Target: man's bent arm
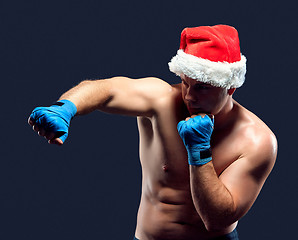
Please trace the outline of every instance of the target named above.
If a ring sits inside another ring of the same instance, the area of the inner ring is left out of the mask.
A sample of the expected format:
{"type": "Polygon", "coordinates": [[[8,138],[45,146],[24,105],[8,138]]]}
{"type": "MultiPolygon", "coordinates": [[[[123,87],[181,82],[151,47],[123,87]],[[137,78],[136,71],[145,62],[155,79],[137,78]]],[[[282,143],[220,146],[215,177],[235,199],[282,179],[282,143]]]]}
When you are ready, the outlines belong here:
{"type": "Polygon", "coordinates": [[[191,192],[194,204],[198,213],[203,221],[207,230],[212,231],[222,230],[240,219],[249,209],[252,205],[257,197],[266,179],[273,167],[276,157],[277,151],[276,140],[274,136],[266,136],[261,143],[256,143],[256,146],[250,146],[250,151],[246,156],[238,159],[232,164],[218,177],[212,161],[202,166],[190,166],[190,176],[191,192]]]}
{"type": "Polygon", "coordinates": [[[201,166],[194,166],[190,165],[190,175],[191,191],[194,204],[204,223],[207,230],[212,231],[220,230],[228,226],[238,220],[234,218],[236,212],[236,208],[235,203],[233,197],[226,187],[219,179],[216,173],[212,161],[206,164],[201,166]]]}

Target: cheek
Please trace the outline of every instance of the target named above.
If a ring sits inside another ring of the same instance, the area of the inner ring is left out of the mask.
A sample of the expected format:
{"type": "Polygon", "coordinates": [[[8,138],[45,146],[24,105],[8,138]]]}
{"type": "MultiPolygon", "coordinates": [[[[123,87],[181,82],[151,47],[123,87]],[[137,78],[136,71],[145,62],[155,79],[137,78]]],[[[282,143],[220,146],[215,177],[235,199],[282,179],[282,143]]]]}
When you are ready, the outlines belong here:
{"type": "Polygon", "coordinates": [[[205,95],[201,95],[199,100],[202,105],[206,110],[207,111],[214,114],[221,110],[226,101],[226,94],[224,94],[224,92],[214,90],[209,92],[204,96],[205,95]]]}
{"type": "Polygon", "coordinates": [[[185,102],[185,98],[187,93],[187,88],[186,87],[182,87],[182,91],[181,92],[183,101],[185,102]]]}
{"type": "Polygon", "coordinates": [[[212,103],[213,107],[213,111],[215,112],[219,112],[225,104],[227,100],[226,95],[222,94],[218,94],[220,95],[217,95],[217,97],[214,97],[212,103]]]}
{"type": "Polygon", "coordinates": [[[182,86],[181,90],[182,94],[183,98],[184,97],[186,92],[185,87],[182,86]]]}
{"type": "Polygon", "coordinates": [[[184,102],[185,100],[185,91],[183,87],[181,90],[181,95],[184,102]]]}

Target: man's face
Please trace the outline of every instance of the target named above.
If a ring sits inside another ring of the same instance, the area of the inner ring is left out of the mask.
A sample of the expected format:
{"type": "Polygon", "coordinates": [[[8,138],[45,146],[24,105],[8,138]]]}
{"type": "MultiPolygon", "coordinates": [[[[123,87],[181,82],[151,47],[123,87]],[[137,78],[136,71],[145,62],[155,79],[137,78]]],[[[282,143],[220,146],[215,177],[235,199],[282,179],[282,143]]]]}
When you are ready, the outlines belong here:
{"type": "Polygon", "coordinates": [[[185,76],[180,77],[182,81],[181,85],[182,89],[182,97],[184,102],[187,107],[189,112],[191,115],[199,113],[205,113],[214,115],[218,114],[225,105],[229,97],[228,90],[223,88],[215,87],[209,84],[203,83],[185,76]]]}

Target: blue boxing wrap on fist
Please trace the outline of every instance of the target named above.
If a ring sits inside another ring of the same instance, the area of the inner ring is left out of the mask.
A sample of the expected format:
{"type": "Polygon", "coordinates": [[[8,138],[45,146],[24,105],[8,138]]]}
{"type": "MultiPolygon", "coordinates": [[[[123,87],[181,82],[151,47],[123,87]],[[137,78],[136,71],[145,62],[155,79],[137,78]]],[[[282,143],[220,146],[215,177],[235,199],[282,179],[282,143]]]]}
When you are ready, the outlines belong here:
{"type": "Polygon", "coordinates": [[[71,119],[74,117],[77,111],[75,104],[68,100],[60,100],[54,104],[49,107],[39,107],[35,108],[30,116],[30,118],[36,125],[41,127],[47,131],[55,133],[57,138],[58,137],[64,142],[68,135],[68,127],[69,129],[71,119]]]}
{"type": "Polygon", "coordinates": [[[212,160],[211,151],[210,141],[213,130],[214,124],[214,119],[209,117],[208,115],[202,116],[198,115],[186,121],[184,120],[178,123],[177,127],[179,134],[183,141],[187,151],[188,155],[188,161],[190,165],[200,166],[206,164],[212,160]]]}

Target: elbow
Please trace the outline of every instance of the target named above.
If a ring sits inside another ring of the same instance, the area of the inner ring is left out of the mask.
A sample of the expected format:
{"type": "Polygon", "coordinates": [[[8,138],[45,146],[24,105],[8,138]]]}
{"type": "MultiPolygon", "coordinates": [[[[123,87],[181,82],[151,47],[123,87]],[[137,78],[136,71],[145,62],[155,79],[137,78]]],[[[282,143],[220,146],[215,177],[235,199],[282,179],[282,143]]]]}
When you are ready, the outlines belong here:
{"type": "Polygon", "coordinates": [[[82,86],[90,84],[95,81],[91,80],[87,80],[89,79],[85,80],[84,80],[79,83],[79,86],[82,86]]]}
{"type": "Polygon", "coordinates": [[[223,230],[230,226],[232,224],[219,223],[221,222],[216,222],[214,223],[204,223],[205,225],[206,230],[209,232],[218,232],[223,230]]]}
{"type": "Polygon", "coordinates": [[[228,228],[237,222],[237,220],[231,221],[233,220],[228,221],[228,220],[224,221],[218,221],[208,222],[204,222],[205,227],[208,232],[218,232],[226,230],[228,228]]]}
{"type": "Polygon", "coordinates": [[[205,227],[208,232],[216,232],[221,230],[223,228],[219,226],[220,225],[216,223],[204,222],[205,227]]]}
{"type": "Polygon", "coordinates": [[[205,227],[208,232],[216,232],[221,231],[226,229],[237,222],[238,220],[235,214],[235,212],[229,212],[228,214],[224,214],[215,216],[214,215],[204,219],[203,220],[205,227]]]}

